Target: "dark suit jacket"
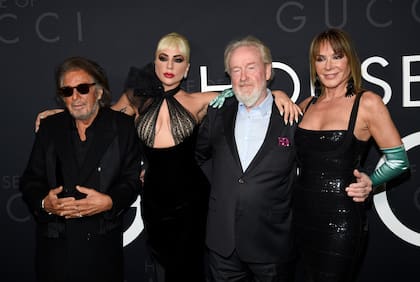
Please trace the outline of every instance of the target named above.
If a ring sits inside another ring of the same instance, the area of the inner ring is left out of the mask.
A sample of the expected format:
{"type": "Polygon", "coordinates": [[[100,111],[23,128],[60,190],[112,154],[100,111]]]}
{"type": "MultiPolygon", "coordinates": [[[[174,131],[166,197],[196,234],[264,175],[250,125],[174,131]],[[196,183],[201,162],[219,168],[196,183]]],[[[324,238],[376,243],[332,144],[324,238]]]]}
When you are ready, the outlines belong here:
{"type": "Polygon", "coordinates": [[[269,263],[289,260],[293,249],[291,231],[291,190],[296,170],[295,163],[295,151],[294,136],[295,126],[285,126],[277,108],[274,103],[267,134],[261,147],[247,169],[243,173],[236,145],[234,131],[238,103],[235,96],[226,100],[221,109],[214,109],[209,107],[207,116],[201,125],[197,146],[197,158],[200,164],[209,159],[209,179],[211,183],[211,188],[206,236],[206,242],[209,248],[221,255],[227,257],[236,249],[241,259],[248,262],[269,263]]]}
{"type": "Polygon", "coordinates": [[[139,144],[132,117],[107,109],[100,109],[99,113],[87,131],[87,135],[91,142],[83,164],[79,168],[73,143],[74,120],[67,111],[49,117],[43,121],[36,136],[28,164],[20,181],[20,185],[23,197],[37,222],[37,264],[42,280],[57,279],[57,281],[70,281],[70,276],[78,281],[87,281],[89,276],[95,277],[94,282],[103,275],[106,281],[122,281],[122,214],[136,199],[140,186],[139,176],[140,166],[140,155],[139,144]],[[75,190],[75,184],[95,189],[110,196],[113,202],[112,210],[78,219],[66,219],[53,215],[48,215],[41,207],[41,201],[51,189],[62,184],[72,194],[75,190]],[[68,278],[59,279],[54,276],[61,275],[68,278]],[[46,274],[55,271],[55,275],[46,274]],[[87,263],[86,268],[81,264],[87,263]],[[72,274],[63,274],[67,271],[72,274]],[[79,273],[83,278],[77,277],[79,273]]]}

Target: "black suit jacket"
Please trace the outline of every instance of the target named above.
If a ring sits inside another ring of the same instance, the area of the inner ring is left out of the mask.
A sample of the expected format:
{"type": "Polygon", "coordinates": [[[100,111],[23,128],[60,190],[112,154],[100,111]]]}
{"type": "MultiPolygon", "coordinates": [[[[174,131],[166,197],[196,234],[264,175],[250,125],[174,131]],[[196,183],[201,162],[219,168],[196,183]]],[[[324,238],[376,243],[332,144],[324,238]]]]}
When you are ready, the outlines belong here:
{"type": "Polygon", "coordinates": [[[138,195],[140,187],[139,175],[140,167],[140,149],[132,117],[107,109],[101,109],[87,132],[90,145],[86,153],[85,160],[80,167],[77,161],[73,140],[75,128],[74,121],[68,111],[51,116],[43,120],[37,133],[28,164],[20,180],[20,186],[23,197],[37,222],[37,268],[41,280],[68,281],[75,279],[83,281],[93,277],[95,282],[100,277],[104,277],[105,281],[122,281],[122,231],[123,213],[134,201],[138,195]],[[46,213],[41,207],[41,200],[48,194],[49,190],[62,184],[71,193],[75,191],[74,185],[85,186],[109,195],[112,199],[113,205],[111,210],[91,216],[75,219],[67,219],[46,213]],[[57,276],[68,277],[60,280],[57,276]]]}
{"type": "Polygon", "coordinates": [[[296,169],[294,135],[295,127],[284,125],[283,119],[274,103],[267,133],[261,147],[247,169],[243,172],[241,165],[235,141],[234,133],[236,116],[238,105],[237,98],[233,97],[226,100],[221,109],[214,109],[209,107],[207,115],[201,127],[197,145],[197,158],[200,164],[209,161],[209,179],[211,183],[211,188],[206,236],[206,242],[209,248],[221,255],[227,257],[236,249],[241,259],[249,262],[270,263],[289,260],[292,253],[293,247],[291,225],[291,191],[296,169]]]}

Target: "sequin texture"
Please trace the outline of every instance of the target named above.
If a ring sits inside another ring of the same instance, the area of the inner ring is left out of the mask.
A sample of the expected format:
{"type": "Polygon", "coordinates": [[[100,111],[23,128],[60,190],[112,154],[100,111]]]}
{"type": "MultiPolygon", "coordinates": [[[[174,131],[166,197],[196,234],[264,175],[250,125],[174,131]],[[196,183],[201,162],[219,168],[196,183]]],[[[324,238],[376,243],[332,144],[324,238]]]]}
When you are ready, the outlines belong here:
{"type": "Polygon", "coordinates": [[[356,102],[349,121],[348,130],[333,130],[317,131],[298,128],[295,135],[299,168],[299,174],[294,193],[294,224],[298,246],[304,261],[305,269],[309,276],[308,281],[325,282],[346,282],[351,281],[357,265],[362,256],[363,244],[366,233],[366,217],[363,203],[354,202],[346,193],[345,188],[354,181],[353,170],[359,166],[361,157],[366,151],[367,143],[356,139],[353,132],[357,114],[357,104],[356,102]]]}

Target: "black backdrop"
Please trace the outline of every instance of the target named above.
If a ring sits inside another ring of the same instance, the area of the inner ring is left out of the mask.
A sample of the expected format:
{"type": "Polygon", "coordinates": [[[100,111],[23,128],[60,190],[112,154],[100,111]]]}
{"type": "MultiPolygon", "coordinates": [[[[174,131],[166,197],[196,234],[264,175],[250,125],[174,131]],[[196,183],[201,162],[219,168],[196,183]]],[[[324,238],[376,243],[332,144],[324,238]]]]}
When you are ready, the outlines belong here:
{"type": "MultiPolygon", "coordinates": [[[[272,88],[285,90],[297,102],[310,95],[307,54],[310,41],[315,34],[329,27],[343,28],[352,35],[363,63],[364,86],[383,96],[406,144],[411,164],[411,178],[394,183],[388,191],[376,195],[369,215],[371,232],[369,245],[359,281],[419,281],[420,277],[420,183],[417,168],[420,139],[420,0],[369,0],[363,1],[338,0],[286,1],[275,0],[251,1],[146,1],[124,0],[114,1],[0,0],[0,65],[1,125],[0,168],[1,186],[0,190],[1,256],[0,281],[34,281],[33,261],[34,247],[34,223],[21,199],[18,188],[20,175],[26,163],[34,137],[33,128],[36,114],[43,109],[55,107],[53,77],[53,68],[67,56],[82,55],[98,61],[109,73],[114,101],[118,98],[129,67],[134,65],[139,67],[152,60],[156,43],[161,36],[174,30],[188,37],[192,46],[191,68],[184,88],[189,91],[220,90],[230,83],[223,70],[223,49],[231,39],[252,33],[268,44],[272,51],[276,75],[272,88]]],[[[145,252],[138,201],[130,211],[126,221],[125,244],[127,273],[125,281],[150,281],[152,269],[145,252]]],[[[378,152],[371,150],[366,166],[373,170],[379,159],[378,152]]]]}

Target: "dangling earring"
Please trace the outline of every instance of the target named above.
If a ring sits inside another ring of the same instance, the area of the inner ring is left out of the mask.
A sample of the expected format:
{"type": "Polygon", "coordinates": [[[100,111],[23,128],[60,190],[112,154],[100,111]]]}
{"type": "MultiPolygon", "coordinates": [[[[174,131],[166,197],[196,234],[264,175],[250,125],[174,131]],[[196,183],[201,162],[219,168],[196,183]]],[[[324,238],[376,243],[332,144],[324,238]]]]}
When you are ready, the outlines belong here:
{"type": "Polygon", "coordinates": [[[188,72],[189,72],[190,65],[188,62],[188,65],[184,73],[183,79],[185,79],[183,80],[187,79],[188,72]]]}
{"type": "Polygon", "coordinates": [[[320,81],[318,76],[316,76],[314,84],[314,93],[316,98],[320,97],[321,93],[322,90],[320,81]]]}
{"type": "Polygon", "coordinates": [[[322,91],[322,89],[320,81],[318,76],[316,75],[314,83],[314,97],[311,101],[311,104],[315,104],[320,96],[322,91]]]}
{"type": "Polygon", "coordinates": [[[354,81],[352,77],[351,77],[348,82],[347,86],[347,90],[345,96],[346,97],[351,97],[355,94],[354,91],[354,81]]]}

